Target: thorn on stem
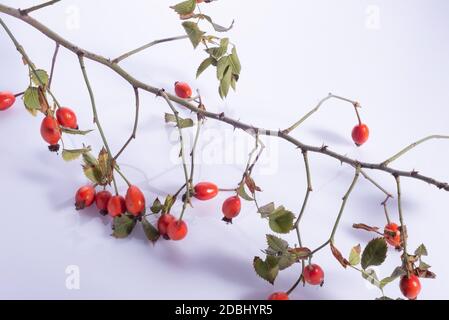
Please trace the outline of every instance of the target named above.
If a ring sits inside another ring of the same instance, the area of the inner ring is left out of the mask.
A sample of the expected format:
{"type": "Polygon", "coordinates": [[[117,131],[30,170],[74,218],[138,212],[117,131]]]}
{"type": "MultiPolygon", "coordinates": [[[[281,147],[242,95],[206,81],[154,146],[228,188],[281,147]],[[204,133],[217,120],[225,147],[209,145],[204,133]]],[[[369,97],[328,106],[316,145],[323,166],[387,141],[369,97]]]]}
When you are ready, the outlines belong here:
{"type": "Polygon", "coordinates": [[[324,152],[325,151],[328,149],[328,146],[323,144],[320,149],[320,151],[324,152]]]}
{"type": "Polygon", "coordinates": [[[162,89],[158,90],[157,94],[156,92],[156,97],[164,96],[162,95],[165,93],[165,89],[161,88],[162,89]]]}

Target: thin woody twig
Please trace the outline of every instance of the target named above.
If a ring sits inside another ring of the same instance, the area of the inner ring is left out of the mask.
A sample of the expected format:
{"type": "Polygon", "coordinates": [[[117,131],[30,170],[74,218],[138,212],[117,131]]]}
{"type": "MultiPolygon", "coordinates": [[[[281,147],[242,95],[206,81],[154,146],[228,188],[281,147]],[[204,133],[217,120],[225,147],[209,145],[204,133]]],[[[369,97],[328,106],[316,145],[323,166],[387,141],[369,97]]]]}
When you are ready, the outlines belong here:
{"type": "MultiPolygon", "coordinates": [[[[397,188],[397,197],[398,209],[400,224],[401,229],[400,236],[401,240],[401,244],[403,248],[403,255],[402,257],[404,262],[404,266],[408,264],[407,253],[407,236],[406,227],[404,221],[402,207],[402,195],[400,181],[400,177],[398,176],[394,176],[396,182],[397,188]]],[[[407,267],[407,271],[409,274],[409,271],[407,267]]]]}
{"type": "Polygon", "coordinates": [[[185,179],[186,196],[183,202],[183,205],[179,220],[181,221],[191,197],[190,192],[191,187],[190,184],[190,180],[187,168],[187,164],[185,158],[184,141],[182,129],[179,117],[179,113],[173,105],[165,91],[163,89],[159,91],[159,96],[163,97],[172,111],[175,117],[176,121],[176,125],[178,129],[180,145],[181,149],[180,153],[182,161],[183,168],[185,179]]]}
{"type": "Polygon", "coordinates": [[[48,89],[50,89],[53,78],[55,67],[57,56],[59,51],[59,47],[60,47],[59,43],[56,43],[54,53],[52,59],[51,65],[51,69],[48,84],[48,89]]]}
{"type": "Polygon", "coordinates": [[[19,8],[19,10],[22,15],[26,15],[32,12],[40,9],[54,4],[62,0],[52,0],[35,6],[30,7],[26,9],[20,10],[19,8]]]}
{"type": "MultiPolygon", "coordinates": [[[[261,135],[271,136],[275,136],[290,143],[296,147],[310,152],[323,154],[353,167],[357,165],[362,169],[377,170],[403,177],[407,177],[419,180],[433,185],[442,190],[449,191],[449,184],[421,174],[415,171],[407,171],[395,169],[380,163],[359,162],[346,156],[333,151],[326,147],[321,147],[308,145],[291,136],[283,131],[258,128],[240,121],[227,117],[222,113],[214,113],[199,108],[190,102],[180,98],[170,93],[166,93],[169,100],[179,104],[196,113],[204,117],[223,122],[245,131],[257,129],[261,135]]],[[[27,15],[21,15],[19,10],[0,4],[0,12],[17,18],[30,25],[57,43],[76,54],[81,54],[86,58],[101,64],[111,69],[132,85],[143,90],[157,95],[160,91],[160,89],[140,81],[132,76],[117,64],[102,56],[83,49],[63,38],[35,19],[27,15]]]]}
{"type": "Polygon", "coordinates": [[[123,54],[120,56],[112,60],[112,63],[118,63],[127,58],[133,55],[160,43],[168,42],[177,40],[186,39],[188,38],[188,35],[184,35],[182,36],[173,37],[162,39],[156,40],[146,44],[140,47],[123,54]]]}
{"type": "Polygon", "coordinates": [[[113,159],[117,160],[119,156],[120,156],[130,143],[132,140],[136,138],[136,134],[138,126],[139,116],[139,108],[140,104],[139,93],[138,88],[134,87],[135,99],[135,118],[134,123],[133,130],[129,138],[128,139],[113,159]]]}
{"type": "MultiPolygon", "coordinates": [[[[112,155],[111,151],[99,119],[96,107],[95,98],[93,92],[87,73],[85,65],[83,55],[78,56],[80,66],[86,86],[88,90],[89,95],[94,118],[94,123],[96,124],[104,145],[108,153],[108,163],[111,170],[113,169],[112,159],[112,155]]],[[[118,194],[117,184],[114,177],[114,173],[112,172],[112,177],[115,190],[116,194],[118,194]]]]}
{"type": "Polygon", "coordinates": [[[297,230],[299,235],[299,224],[305,211],[308,201],[311,192],[313,191],[311,179],[311,174],[309,164],[307,151],[302,151],[304,162],[306,172],[307,182],[307,187],[305,197],[299,214],[294,226],[297,230]]]}
{"type": "Polygon", "coordinates": [[[370,182],[386,195],[389,198],[393,198],[393,195],[384,188],[378,183],[369,176],[364,170],[360,170],[360,172],[364,178],[370,182]]]}
{"type": "Polygon", "coordinates": [[[406,147],[390,158],[381,163],[382,166],[386,166],[388,165],[394,161],[417,146],[429,140],[436,139],[449,139],[449,136],[445,135],[431,135],[417,141],[413,143],[406,147]]]}
{"type": "Polygon", "coordinates": [[[355,101],[330,93],[326,97],[319,101],[319,103],[310,111],[299,120],[291,126],[283,131],[283,133],[288,134],[292,131],[298,127],[311,116],[318,111],[323,104],[327,101],[331,99],[334,99],[343,101],[347,102],[351,104],[355,107],[356,114],[359,121],[360,123],[360,117],[358,113],[357,107],[361,106],[355,101]]]}
{"type": "Polygon", "coordinates": [[[310,255],[312,255],[322,249],[330,243],[334,241],[334,237],[338,227],[348,199],[356,184],[358,180],[360,173],[360,167],[357,167],[356,170],[354,177],[348,190],[345,194],[342,199],[342,203],[338,214],[329,239],[324,243],[314,250],[312,251],[310,255]]]}

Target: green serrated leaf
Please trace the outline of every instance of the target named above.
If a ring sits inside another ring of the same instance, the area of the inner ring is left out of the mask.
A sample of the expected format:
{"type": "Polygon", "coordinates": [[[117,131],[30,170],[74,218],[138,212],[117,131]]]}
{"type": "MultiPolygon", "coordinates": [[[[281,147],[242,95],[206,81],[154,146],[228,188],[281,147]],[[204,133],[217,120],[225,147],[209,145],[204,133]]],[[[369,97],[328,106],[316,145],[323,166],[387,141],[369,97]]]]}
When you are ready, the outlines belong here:
{"type": "Polygon", "coordinates": [[[180,119],[179,124],[179,126],[181,129],[186,128],[193,127],[194,125],[194,123],[192,119],[188,118],[184,119],[180,119]]]}
{"type": "Polygon", "coordinates": [[[187,15],[193,13],[196,7],[196,0],[187,0],[170,7],[171,8],[175,10],[178,14],[183,15],[187,15]]]}
{"type": "Polygon", "coordinates": [[[272,202],[260,207],[259,206],[258,213],[260,213],[262,217],[262,218],[266,218],[275,210],[275,206],[274,202],[272,202]]]}
{"type": "Polygon", "coordinates": [[[142,218],[142,226],[145,234],[148,240],[149,240],[153,243],[154,243],[159,239],[160,235],[158,230],[147,220],[145,216],[143,217],[142,218]]]}
{"type": "Polygon", "coordinates": [[[34,116],[36,116],[38,111],[41,110],[41,105],[39,99],[39,89],[36,87],[28,87],[24,94],[23,98],[24,104],[27,110],[34,116]]]}
{"type": "Polygon", "coordinates": [[[186,21],[182,24],[194,48],[196,48],[199,44],[200,43],[205,32],[201,31],[196,23],[190,21],[186,21]]]}
{"type": "Polygon", "coordinates": [[[427,250],[424,244],[422,244],[415,250],[414,254],[419,257],[423,256],[427,256],[428,254],[427,250]]]}
{"type": "Polygon", "coordinates": [[[228,94],[231,83],[232,76],[232,72],[230,67],[228,67],[225,71],[223,77],[220,82],[220,87],[223,97],[226,97],[228,94]]]}
{"type": "Polygon", "coordinates": [[[88,179],[94,183],[99,184],[103,183],[102,182],[102,174],[98,167],[96,166],[89,165],[85,165],[84,167],[83,165],[83,171],[85,175],[88,179]]]}
{"type": "Polygon", "coordinates": [[[254,201],[254,199],[250,196],[248,194],[245,189],[245,185],[246,184],[242,183],[237,190],[237,194],[243,199],[247,201],[254,201]]]}
{"type": "Polygon", "coordinates": [[[162,209],[162,204],[159,199],[160,198],[156,198],[152,205],[150,209],[152,213],[153,212],[155,214],[159,213],[162,209]]]}
{"type": "Polygon", "coordinates": [[[367,270],[362,270],[362,277],[370,283],[375,286],[379,288],[380,288],[380,283],[377,276],[376,272],[372,269],[365,269],[367,270]]]}
{"type": "Polygon", "coordinates": [[[427,270],[431,268],[432,267],[423,261],[420,261],[419,266],[418,268],[422,270],[427,270]]]}
{"type": "Polygon", "coordinates": [[[232,29],[232,28],[234,24],[234,19],[232,22],[230,26],[228,27],[224,27],[220,25],[215,23],[210,16],[202,14],[197,14],[199,15],[195,15],[194,18],[198,18],[207,20],[212,26],[216,32],[226,32],[232,29]]]}
{"type": "Polygon", "coordinates": [[[45,87],[48,85],[49,78],[48,74],[45,70],[39,69],[38,70],[32,71],[30,71],[30,76],[32,81],[36,86],[45,87]]]}
{"type": "Polygon", "coordinates": [[[295,263],[297,262],[297,259],[295,255],[288,252],[287,252],[280,256],[279,258],[278,267],[279,265],[279,270],[284,270],[290,267],[295,263]]]}
{"type": "Polygon", "coordinates": [[[61,126],[61,131],[68,134],[77,135],[86,135],[94,130],[81,130],[75,129],[64,127],[61,126]]]}
{"type": "Polygon", "coordinates": [[[237,81],[235,76],[234,74],[231,80],[231,88],[235,91],[236,91],[237,81]]]}
{"type": "Polygon", "coordinates": [[[267,281],[272,284],[274,284],[274,282],[279,272],[279,267],[278,265],[279,259],[275,257],[271,256],[267,256],[265,261],[264,261],[258,257],[255,257],[253,261],[253,265],[256,272],[261,278],[267,281]]]}
{"type": "Polygon", "coordinates": [[[266,235],[266,238],[269,249],[280,254],[287,252],[288,246],[288,242],[280,238],[273,235],[268,235],[270,234],[266,235]]]}
{"type": "Polygon", "coordinates": [[[113,231],[112,235],[116,238],[126,238],[133,230],[136,224],[136,220],[134,218],[124,214],[122,215],[114,218],[113,223],[113,231]]]}
{"type": "Polygon", "coordinates": [[[217,63],[217,78],[218,80],[222,80],[225,74],[225,73],[229,68],[229,57],[227,56],[223,56],[225,57],[220,58],[217,63]]]}
{"type": "Polygon", "coordinates": [[[112,179],[112,169],[110,163],[110,159],[109,154],[105,147],[103,147],[100,152],[98,156],[98,167],[100,171],[102,174],[102,180],[105,180],[101,183],[104,184],[110,182],[112,179]]]}
{"type": "Polygon", "coordinates": [[[380,265],[385,261],[387,252],[387,246],[386,242],[384,238],[377,238],[372,240],[371,240],[365,248],[362,255],[361,265],[364,270],[370,266],[376,266],[380,265]]]}
{"type": "Polygon", "coordinates": [[[220,41],[220,49],[223,50],[224,54],[227,52],[229,44],[229,38],[222,38],[220,41]]]}
{"type": "Polygon", "coordinates": [[[407,272],[401,267],[396,267],[391,276],[385,278],[380,281],[380,288],[382,289],[388,284],[392,282],[398,278],[402,276],[407,274],[407,272]]]}
{"type": "Polygon", "coordinates": [[[272,231],[283,234],[289,233],[292,230],[293,226],[293,222],[295,217],[293,213],[287,210],[282,206],[281,206],[269,215],[269,225],[272,231]]]}
{"type": "Polygon", "coordinates": [[[200,65],[197,70],[196,77],[197,78],[215,61],[215,59],[211,57],[207,58],[200,64],[200,65]]]}
{"type": "Polygon", "coordinates": [[[349,258],[348,262],[349,260],[350,265],[355,266],[359,264],[361,260],[361,247],[359,243],[358,245],[352,248],[350,252],[349,258]]]}
{"type": "MultiPolygon", "coordinates": [[[[184,119],[178,116],[179,124],[180,129],[185,128],[192,127],[194,124],[193,120],[189,118],[184,119]]],[[[165,122],[168,123],[174,123],[178,125],[178,122],[175,115],[174,114],[166,113],[165,114],[165,122]]]]}
{"type": "Polygon", "coordinates": [[[162,212],[165,213],[169,213],[176,200],[176,197],[172,196],[173,195],[168,195],[165,200],[162,208],[162,212]]]}
{"type": "Polygon", "coordinates": [[[72,150],[64,149],[62,151],[62,158],[66,161],[72,161],[77,159],[83,154],[91,151],[91,148],[89,147],[85,147],[87,148],[77,149],[70,149],[72,150]]]}
{"type": "Polygon", "coordinates": [[[83,159],[86,165],[97,166],[98,164],[98,160],[89,152],[83,154],[83,159]]]}
{"type": "Polygon", "coordinates": [[[230,58],[230,63],[232,67],[234,73],[238,75],[240,74],[241,70],[241,65],[240,60],[237,53],[236,47],[234,46],[231,53],[230,58]]]}

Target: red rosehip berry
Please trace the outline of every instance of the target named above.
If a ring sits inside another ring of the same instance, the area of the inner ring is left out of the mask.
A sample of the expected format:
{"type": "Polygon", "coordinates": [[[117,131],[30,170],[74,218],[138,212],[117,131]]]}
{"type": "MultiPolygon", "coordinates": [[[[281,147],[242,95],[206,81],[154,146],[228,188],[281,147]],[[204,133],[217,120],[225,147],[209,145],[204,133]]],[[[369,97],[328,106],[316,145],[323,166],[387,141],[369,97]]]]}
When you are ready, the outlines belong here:
{"type": "Polygon", "coordinates": [[[145,198],[142,192],[137,186],[131,185],[128,189],[126,195],[126,208],[128,212],[135,216],[138,216],[145,211],[145,198]]]}
{"type": "Polygon", "coordinates": [[[162,214],[158,220],[157,224],[158,230],[161,236],[166,236],[167,234],[168,225],[172,222],[176,220],[176,218],[172,215],[168,213],[164,214],[162,214]]]}
{"type": "Polygon", "coordinates": [[[108,212],[108,203],[112,195],[109,191],[105,190],[104,190],[102,191],[101,191],[96,194],[95,201],[97,209],[99,210],[101,214],[106,215],[108,212]]]}
{"type": "Polygon", "coordinates": [[[175,241],[182,240],[187,234],[188,230],[187,225],[184,221],[175,219],[169,223],[168,222],[167,230],[167,234],[170,239],[175,241]]]}
{"type": "Polygon", "coordinates": [[[411,300],[415,300],[419,294],[421,290],[421,286],[419,278],[415,275],[410,275],[410,277],[406,276],[401,277],[400,285],[400,289],[403,295],[407,298],[411,300]]]}
{"type": "Polygon", "coordinates": [[[202,3],[204,1],[202,0],[196,0],[196,3],[202,3]]]}
{"type": "Polygon", "coordinates": [[[355,126],[352,131],[352,138],[354,142],[357,146],[361,146],[362,145],[368,140],[369,136],[369,129],[367,125],[363,124],[358,124],[360,125],[355,126]]]}
{"type": "Polygon", "coordinates": [[[203,201],[212,199],[213,198],[218,194],[218,188],[215,184],[208,182],[201,182],[194,186],[194,197],[198,199],[203,201]]]}
{"type": "Polygon", "coordinates": [[[95,191],[94,187],[90,185],[86,185],[78,189],[75,196],[75,206],[76,210],[80,210],[90,206],[92,205],[95,199],[95,191]]]}
{"type": "Polygon", "coordinates": [[[41,124],[41,128],[40,130],[42,138],[48,143],[52,146],[58,145],[57,144],[61,137],[61,132],[57,120],[51,116],[46,116],[43,120],[41,124]]]}
{"type": "Polygon", "coordinates": [[[289,300],[289,297],[287,293],[283,292],[276,292],[272,294],[268,297],[268,300],[289,300]]]}
{"type": "Polygon", "coordinates": [[[78,129],[77,118],[75,112],[69,108],[65,107],[60,107],[56,112],[56,117],[59,124],[59,125],[67,128],[78,129]]]}
{"type": "Polygon", "coordinates": [[[177,96],[181,98],[186,99],[190,98],[192,95],[192,90],[190,86],[187,83],[183,82],[176,82],[175,85],[175,92],[177,96]]]}
{"type": "Polygon", "coordinates": [[[395,223],[390,223],[385,226],[384,231],[384,237],[387,242],[392,246],[396,248],[401,246],[401,234],[399,228],[399,226],[395,223]]]}
{"type": "Polygon", "coordinates": [[[224,216],[223,220],[231,223],[233,218],[234,218],[239,215],[241,208],[241,201],[238,195],[230,197],[229,198],[225,200],[222,206],[222,211],[224,215],[224,216]]]}
{"type": "Polygon", "coordinates": [[[115,195],[110,198],[107,206],[108,214],[113,217],[117,217],[125,213],[126,211],[126,203],[125,199],[121,196],[119,195],[115,195]]]}
{"type": "Polygon", "coordinates": [[[319,265],[313,264],[309,265],[304,268],[304,279],[308,284],[313,285],[322,285],[324,281],[324,273],[322,269],[319,265]]]}
{"type": "Polygon", "coordinates": [[[0,111],[3,111],[11,107],[14,103],[16,99],[13,93],[9,92],[0,92],[0,111]]]}

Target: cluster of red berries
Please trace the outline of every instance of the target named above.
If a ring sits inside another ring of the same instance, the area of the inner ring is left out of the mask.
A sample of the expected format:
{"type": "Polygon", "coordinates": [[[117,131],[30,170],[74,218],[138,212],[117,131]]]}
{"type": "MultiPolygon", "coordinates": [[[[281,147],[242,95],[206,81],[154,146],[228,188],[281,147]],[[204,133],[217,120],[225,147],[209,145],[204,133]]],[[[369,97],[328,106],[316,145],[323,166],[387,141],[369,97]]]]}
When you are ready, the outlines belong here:
{"type": "MultiPolygon", "coordinates": [[[[77,118],[75,112],[69,108],[65,107],[59,107],[56,112],[56,118],[50,113],[47,114],[42,121],[40,131],[42,137],[49,145],[50,150],[55,151],[59,149],[58,143],[61,138],[61,127],[72,129],[78,129],[77,118]]],[[[0,92],[0,112],[8,109],[15,103],[16,97],[13,93],[9,92],[0,92]]]]}
{"type": "MultiPolygon", "coordinates": [[[[323,285],[324,281],[324,272],[320,266],[316,264],[310,264],[304,268],[304,270],[303,275],[304,281],[310,285],[323,285]]],[[[289,298],[288,293],[282,292],[275,292],[268,297],[268,300],[289,300],[289,298]]]]}
{"type": "MultiPolygon", "coordinates": [[[[222,208],[222,212],[224,216],[223,221],[230,223],[232,223],[232,219],[238,216],[241,210],[241,201],[239,196],[235,195],[228,198],[223,202],[222,208]]],[[[197,184],[194,188],[194,197],[200,200],[204,201],[209,200],[215,197],[218,193],[218,188],[215,184],[208,182],[202,182],[197,184]]]]}
{"type": "MultiPolygon", "coordinates": [[[[129,186],[125,197],[118,195],[113,196],[109,191],[105,190],[96,193],[95,188],[91,185],[87,185],[78,189],[75,198],[75,208],[79,210],[89,207],[95,202],[96,206],[102,215],[108,214],[112,217],[118,217],[127,212],[136,217],[141,216],[145,211],[145,198],[143,193],[137,186],[131,185],[129,186]]],[[[176,218],[169,213],[163,213],[158,220],[157,225],[158,231],[165,239],[176,240],[183,240],[187,234],[188,230],[186,222],[176,218]]],[[[208,182],[201,182],[194,186],[194,197],[199,200],[204,201],[214,198],[218,193],[218,188],[215,184],[208,182]]],[[[240,213],[241,203],[239,196],[232,196],[224,201],[222,209],[225,221],[230,222],[240,213]]]]}
{"type": "Polygon", "coordinates": [[[108,214],[112,217],[117,217],[127,212],[136,217],[140,216],[141,214],[145,212],[145,198],[141,190],[137,186],[131,185],[129,186],[125,197],[117,194],[113,196],[109,191],[103,190],[97,193],[95,189],[92,185],[87,185],[78,189],[75,198],[75,206],[77,210],[80,210],[90,206],[95,202],[96,206],[102,215],[108,214]]]}
{"type": "Polygon", "coordinates": [[[61,138],[61,127],[72,129],[78,129],[77,118],[75,113],[72,109],[65,107],[59,107],[56,112],[56,119],[52,114],[47,114],[42,121],[40,130],[42,138],[50,145],[49,149],[56,152],[59,148],[58,143],[61,138]]]}

